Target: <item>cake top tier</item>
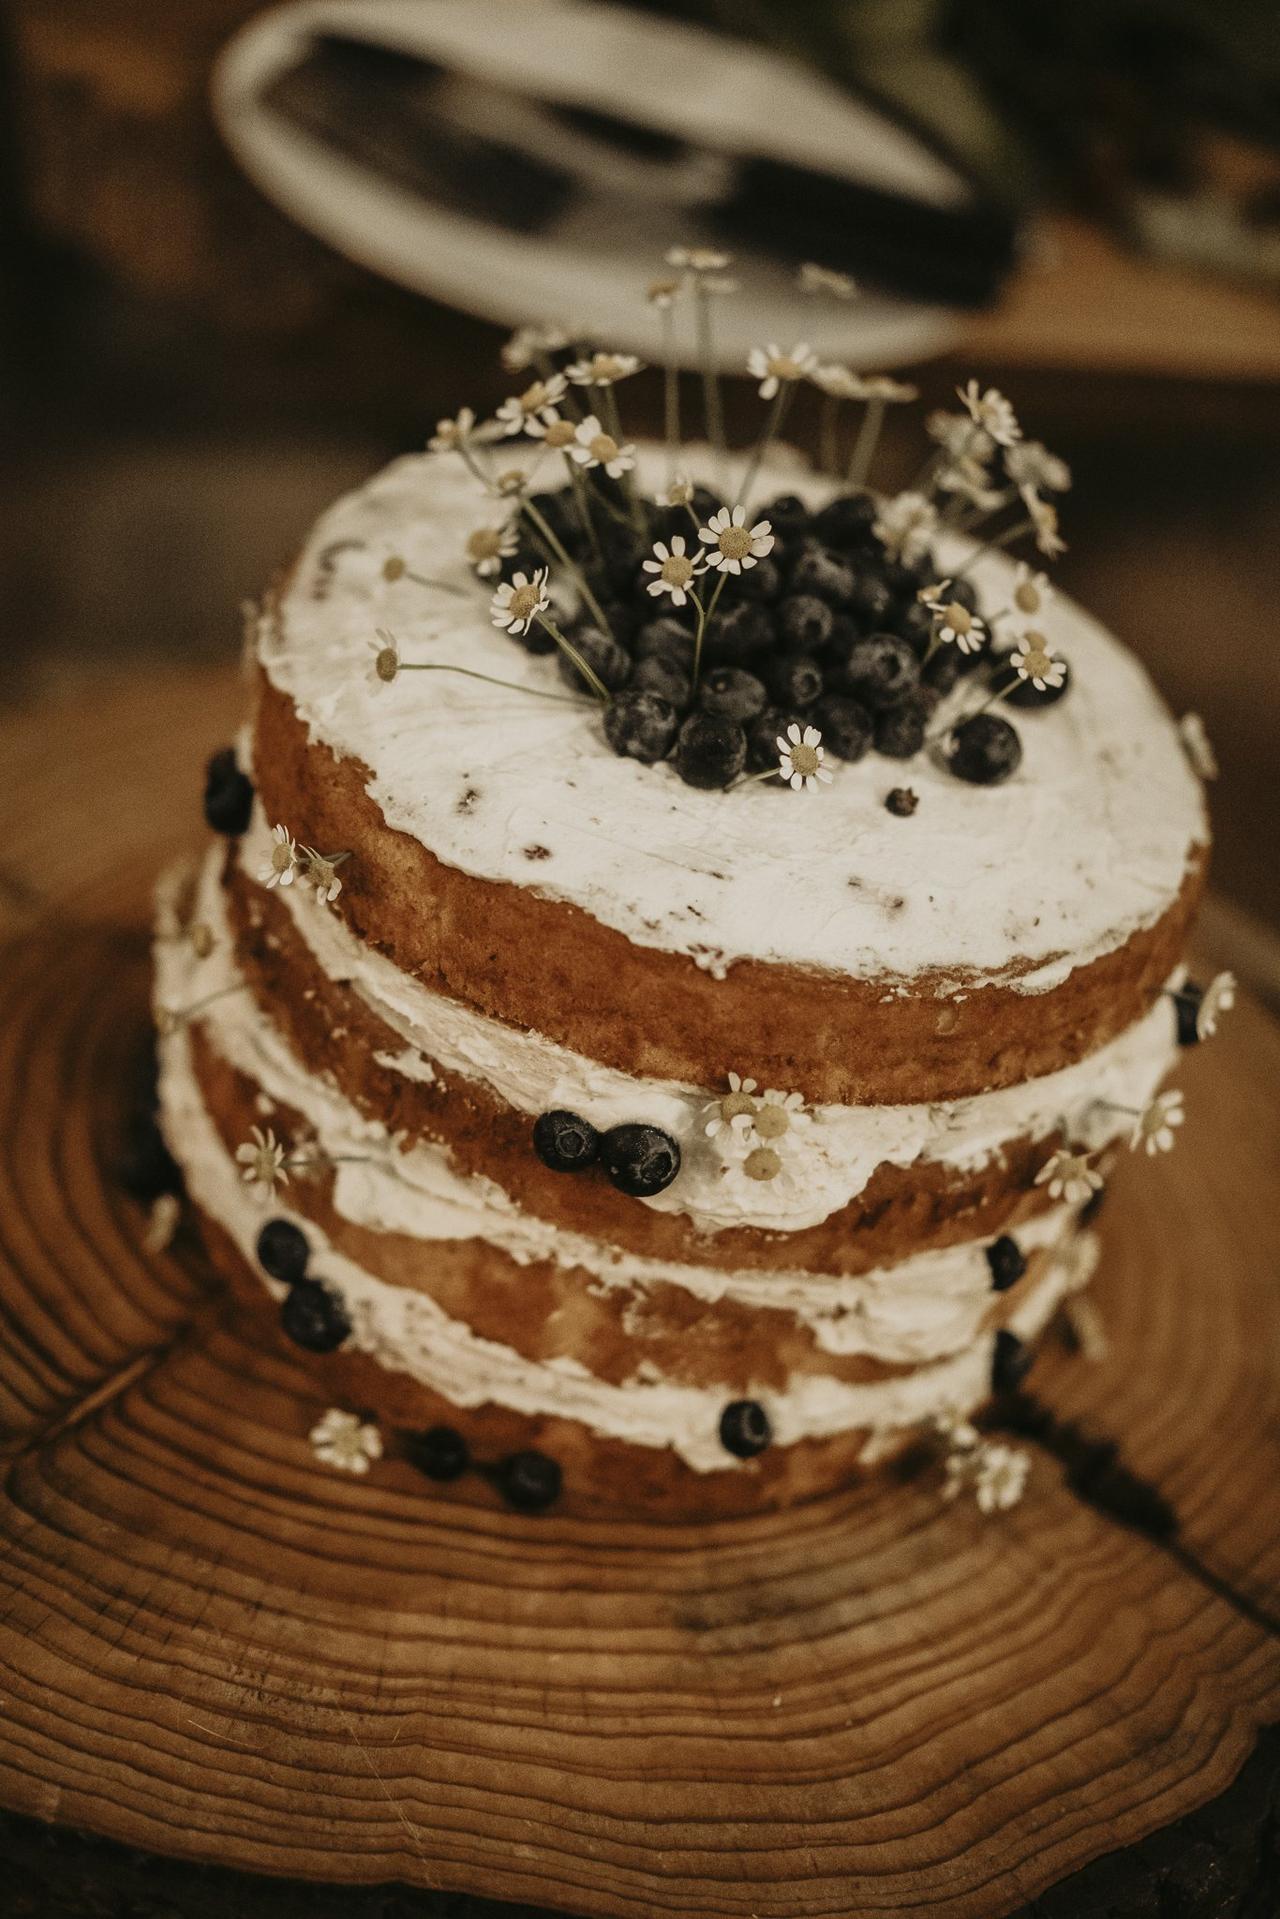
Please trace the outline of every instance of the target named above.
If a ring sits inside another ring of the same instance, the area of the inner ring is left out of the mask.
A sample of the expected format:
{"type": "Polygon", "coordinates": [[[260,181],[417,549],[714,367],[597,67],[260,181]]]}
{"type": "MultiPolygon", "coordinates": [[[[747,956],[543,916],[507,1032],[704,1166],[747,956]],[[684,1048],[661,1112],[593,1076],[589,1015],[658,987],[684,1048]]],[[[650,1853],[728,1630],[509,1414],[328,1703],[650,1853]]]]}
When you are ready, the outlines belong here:
{"type": "MultiPolygon", "coordinates": [[[[492,580],[477,579],[466,555],[469,536],[502,517],[461,461],[435,454],[401,459],[322,516],[256,645],[273,685],[292,700],[314,738],[368,769],[367,789],[390,827],[413,836],[445,865],[572,903],[638,945],[686,955],[716,974],[744,958],[894,983],[1004,980],[1037,992],[1161,918],[1180,892],[1193,849],[1208,838],[1201,790],[1171,719],[1137,660],[1073,603],[1055,596],[1036,621],[1072,673],[1069,697],[1015,716],[1024,751],[1018,769],[1000,785],[966,785],[928,748],[903,765],[874,752],[853,763],[826,758],[832,782],[805,792],[755,780],[711,792],[684,783],[670,764],[643,764],[611,750],[592,699],[571,702],[555,656],[533,656],[491,623],[492,580]],[[376,674],[379,629],[394,636],[402,664],[466,668],[464,673],[401,671],[387,684],[376,674]],[[906,818],[886,809],[887,793],[908,785],[918,804],[906,818]]],[[[1016,574],[1010,561],[991,552],[970,569],[986,608],[1008,606],[1016,574]]],[[[780,462],[754,490],[762,502],[783,491],[817,504],[831,488],[780,462]]],[[[939,708],[931,732],[983,700],[964,679],[939,708]]],[[[638,479],[649,490],[662,485],[662,454],[641,449],[638,479]]],[[[954,537],[934,549],[943,567],[960,567],[973,546],[954,537]]]]}

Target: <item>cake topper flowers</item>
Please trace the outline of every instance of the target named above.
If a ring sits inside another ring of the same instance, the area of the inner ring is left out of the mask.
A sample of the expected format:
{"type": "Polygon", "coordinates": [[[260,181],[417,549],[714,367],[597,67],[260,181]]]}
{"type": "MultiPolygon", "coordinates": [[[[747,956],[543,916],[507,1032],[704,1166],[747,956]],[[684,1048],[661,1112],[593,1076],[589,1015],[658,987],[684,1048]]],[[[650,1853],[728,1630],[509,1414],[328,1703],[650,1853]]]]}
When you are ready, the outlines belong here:
{"type": "MultiPolygon", "coordinates": [[[[875,489],[871,474],[887,409],[918,397],[908,383],[775,339],[751,347],[741,370],[762,408],[758,433],[738,452],[729,447],[714,336],[717,304],[736,290],[722,250],[676,244],[645,294],[659,333],[665,484],[622,417],[647,373],[639,358],[557,328],[521,328],[505,345],[502,361],[519,381],[487,420],[467,406],[437,423],[430,450],[465,467],[483,504],[459,555],[476,594],[487,591],[492,624],[528,654],[550,657],[569,693],[552,691],[539,664],[510,679],[428,637],[428,650],[400,646],[390,616],[370,646],[365,681],[378,692],[411,671],[444,671],[598,714],[604,737],[616,753],[696,788],[817,792],[868,750],[901,760],[926,751],[960,780],[991,784],[1012,776],[1023,758],[1020,736],[1006,710],[1046,707],[1069,691],[1070,674],[1052,642],[1052,587],[1025,558],[1000,607],[983,606],[974,573],[983,556],[1014,548],[1048,558],[1063,550],[1054,498],[1071,484],[1066,464],[1024,434],[1010,399],[974,378],[957,388],[958,408],[928,416],[929,448],[913,481],[897,495],[875,489]],[[816,473],[776,494],[770,452],[807,390],[818,415],[816,473]],[[677,348],[687,327],[701,375],[703,449],[686,443],[677,348]],[[939,566],[935,544],[967,540],[939,566]]],[[[837,312],[859,297],[851,279],[809,261],[798,275],[803,293],[837,312]]],[[[446,563],[398,557],[400,582],[457,592],[446,563]]]]}

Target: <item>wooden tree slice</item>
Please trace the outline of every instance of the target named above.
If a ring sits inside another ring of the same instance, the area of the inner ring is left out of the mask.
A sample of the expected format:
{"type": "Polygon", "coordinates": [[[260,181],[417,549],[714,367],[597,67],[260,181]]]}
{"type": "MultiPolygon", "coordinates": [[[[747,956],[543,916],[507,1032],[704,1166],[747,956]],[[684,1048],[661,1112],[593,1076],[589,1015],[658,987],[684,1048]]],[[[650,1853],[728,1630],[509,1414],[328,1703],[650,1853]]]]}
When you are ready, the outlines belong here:
{"type": "Polygon", "coordinates": [[[164,1854],[305,1880],[456,1888],[576,1914],[787,1919],[909,1913],[925,1919],[998,1919],[1094,1858],[1166,1825],[1227,1787],[1280,1703],[1275,1492],[1280,1462],[1280,1201],[1275,1184],[1280,1034],[1254,1007],[1237,1008],[1218,1040],[1184,1059],[1189,1119],[1170,1158],[1125,1162],[1106,1212],[1097,1296],[1111,1350],[1092,1364],[1050,1339],[1032,1376],[1040,1404],[1118,1442],[1124,1462],[1174,1505],[1178,1533],[1161,1544],[1077,1497],[1053,1448],[1038,1445],[1027,1499],[997,1519],[942,1501],[930,1469],[872,1478],[792,1513],[695,1528],[592,1524],[457,1504],[397,1462],[354,1480],[320,1466],[305,1438],[321,1407],[309,1370],[240,1338],[194,1239],[147,1255],[144,1212],[110,1173],[147,1036],[144,937],[54,912],[0,954],[0,1537],[0,1800],[11,1810],[164,1854]]]}

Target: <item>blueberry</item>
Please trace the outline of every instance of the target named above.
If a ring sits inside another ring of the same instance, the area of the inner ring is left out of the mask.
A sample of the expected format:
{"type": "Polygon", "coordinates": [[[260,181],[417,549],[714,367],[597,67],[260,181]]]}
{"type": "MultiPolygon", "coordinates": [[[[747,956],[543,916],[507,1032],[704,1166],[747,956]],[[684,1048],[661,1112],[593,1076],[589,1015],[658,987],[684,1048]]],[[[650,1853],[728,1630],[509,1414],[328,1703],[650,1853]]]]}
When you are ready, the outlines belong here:
{"type": "Polygon", "coordinates": [[[781,495],[772,501],[752,518],[765,518],[776,536],[785,536],[790,533],[799,533],[807,528],[810,516],[804,502],[794,495],[781,495]]]}
{"type": "Polygon", "coordinates": [[[559,1172],[578,1172],[594,1164],[599,1155],[600,1137],[597,1131],[588,1121],[566,1110],[556,1109],[540,1114],[533,1128],[533,1145],[538,1156],[549,1169],[559,1172]]]}
{"type": "Polygon", "coordinates": [[[769,706],[748,726],[746,765],[748,772],[757,773],[778,769],[780,757],[777,741],[780,736],[784,736],[789,725],[797,723],[802,725],[806,722],[797,709],[781,706],[769,706]]]}
{"type": "Polygon", "coordinates": [[[811,595],[834,608],[847,606],[854,595],[855,577],[852,568],[837,555],[818,545],[809,545],[802,552],[791,572],[789,590],[792,595],[811,595]]]}
{"type": "Polygon", "coordinates": [[[1187,980],[1174,996],[1177,1044],[1183,1048],[1198,1045],[1200,1041],[1197,1019],[1204,989],[1193,981],[1187,980]]]}
{"type": "Polygon", "coordinates": [[[979,713],[962,722],[952,733],[949,766],[950,771],[967,782],[979,784],[997,784],[1010,777],[1021,761],[1021,746],[1018,734],[1008,722],[993,714],[979,713]]]}
{"type": "Polygon", "coordinates": [[[267,1220],[259,1232],[256,1245],[257,1260],[268,1275],[288,1285],[293,1284],[304,1277],[310,1252],[309,1244],[303,1232],[293,1223],[283,1218],[267,1220]]]}
{"type": "Polygon", "coordinates": [[[914,814],[919,804],[918,797],[912,788],[897,787],[890,790],[885,799],[885,807],[894,817],[906,818],[914,814]]]}
{"type": "Polygon", "coordinates": [[[850,609],[865,630],[875,632],[887,626],[893,613],[895,595],[878,572],[863,571],[856,576],[849,602],[850,609]]]}
{"type": "Polygon", "coordinates": [[[342,1345],[352,1330],[342,1299],[322,1281],[313,1278],[303,1278],[292,1284],[281,1306],[281,1326],[288,1338],[308,1351],[319,1354],[332,1352],[342,1345]]]}
{"type": "Polygon", "coordinates": [[[136,1199],[151,1201],[166,1193],[180,1193],[182,1185],[181,1171],[169,1152],[153,1114],[145,1112],[130,1115],[116,1168],[120,1184],[136,1199]]]}
{"type": "Polygon", "coordinates": [[[816,516],[815,530],[820,538],[832,547],[842,551],[848,551],[869,546],[873,540],[872,527],[879,511],[872,496],[864,491],[835,496],[816,516]]]}
{"type": "Polygon", "coordinates": [[[921,586],[936,583],[938,570],[931,556],[925,555],[913,562],[885,557],[879,561],[877,571],[881,581],[895,601],[905,603],[917,597],[921,586]]]}
{"type": "Polygon", "coordinates": [[[894,621],[895,630],[912,645],[919,657],[923,657],[931,642],[933,631],[933,614],[919,599],[912,599],[897,612],[894,621]]]}
{"type": "Polygon", "coordinates": [[[785,647],[800,652],[813,652],[829,641],[833,623],[832,608],[825,602],[811,594],[790,594],[778,604],[777,623],[780,640],[785,647]]]}
{"type": "Polygon", "coordinates": [[[754,567],[747,570],[740,576],[739,591],[743,600],[768,603],[776,600],[782,590],[783,580],[781,569],[772,552],[759,559],[754,567]]]}
{"type": "MultiPolygon", "coordinates": [[[[703,484],[695,486],[690,504],[693,515],[701,527],[726,503],[715,492],[703,484]]],[[[686,510],[685,516],[687,524],[689,514],[686,510]]]]}
{"type": "Polygon", "coordinates": [[[632,672],[628,690],[643,690],[655,693],[678,709],[686,707],[691,697],[691,676],[682,661],[669,654],[652,654],[641,659],[632,672]]]}
{"type": "Polygon", "coordinates": [[[719,667],[705,675],[699,689],[699,703],[705,711],[745,723],[755,718],[764,708],[767,696],[764,684],[752,674],[734,667],[719,667]]]}
{"type": "Polygon", "coordinates": [[[675,767],[681,779],[692,786],[708,790],[727,787],[741,772],[745,760],[746,744],[742,727],[737,723],[721,716],[695,711],[683,723],[678,733],[674,759],[675,767]]]}
{"type": "Polygon", "coordinates": [[[633,644],[634,657],[639,660],[656,655],[668,656],[691,666],[693,656],[694,638],[691,626],[672,616],[664,616],[643,624],[637,632],[633,644]]]}
{"type": "Polygon", "coordinates": [[[657,1127],[639,1122],[614,1126],[605,1133],[601,1142],[601,1158],[607,1175],[618,1190],[633,1197],[648,1197],[665,1190],[680,1171],[681,1155],[677,1142],[657,1127]]]}
{"type": "Polygon", "coordinates": [[[606,575],[616,590],[626,593],[634,587],[643,559],[651,554],[651,543],[644,541],[630,528],[611,523],[600,535],[606,575]]]}
{"type": "Polygon", "coordinates": [[[875,721],[874,742],[877,752],[887,757],[901,760],[913,757],[924,746],[926,727],[926,713],[921,703],[911,698],[888,710],[879,713],[875,721]]]}
{"type": "Polygon", "coordinates": [[[651,765],[666,757],[675,738],[678,722],[675,706],[660,694],[644,687],[633,687],[615,694],[605,709],[603,723],[606,738],[616,754],[651,765]]]}
{"type": "Polygon", "coordinates": [[[922,669],[922,680],[941,694],[949,693],[961,678],[963,670],[963,658],[954,646],[942,645],[922,669]]]}
{"type": "Polygon", "coordinates": [[[559,1497],[562,1489],[562,1472],[558,1464],[548,1456],[536,1450],[528,1449],[507,1456],[499,1464],[492,1475],[502,1497],[513,1510],[529,1514],[541,1513],[551,1507],[559,1497]]]}
{"type": "MultiPolygon", "coordinates": [[[[611,635],[591,625],[578,625],[568,637],[574,651],[582,658],[608,690],[615,691],[623,687],[631,671],[632,659],[611,635]]],[[[558,664],[561,677],[577,691],[592,690],[585,678],[566,652],[560,648],[558,664]]]]}
{"type": "Polygon", "coordinates": [[[986,1249],[986,1256],[992,1277],[993,1290],[1000,1292],[1008,1290],[1024,1275],[1027,1265],[1026,1259],[1013,1236],[1005,1234],[995,1239],[986,1249]]]}
{"type": "Polygon", "coordinates": [[[573,552],[584,540],[582,525],[571,491],[565,487],[532,495],[529,503],[568,549],[573,552]]]}
{"type": "Polygon", "coordinates": [[[432,1480],[442,1483],[455,1482],[470,1466],[470,1451],[466,1441],[456,1430],[445,1425],[439,1425],[423,1431],[406,1435],[405,1452],[411,1463],[432,1480]]]}
{"type": "Polygon", "coordinates": [[[900,703],[919,682],[919,666],[912,647],[898,635],[881,633],[856,642],[850,650],[843,676],[843,689],[874,711],[881,711],[900,703]]]}
{"type": "Polygon", "coordinates": [[[237,836],[245,832],[249,823],[254,795],[253,782],[237,767],[234,749],[226,748],[214,754],[207,763],[203,803],[205,820],[212,830],[230,836],[237,836]]]}
{"type": "Polygon", "coordinates": [[[740,601],[732,606],[720,609],[708,624],[704,640],[704,660],[712,664],[750,667],[761,655],[771,650],[775,641],[774,622],[769,612],[761,603],[740,601]]]}
{"type": "Polygon", "coordinates": [[[814,711],[814,722],[821,730],[825,748],[842,760],[855,761],[862,758],[872,742],[873,721],[866,709],[850,697],[839,695],[828,695],[819,701],[814,711]]]}
{"type": "Polygon", "coordinates": [[[996,1333],[991,1376],[992,1391],[999,1394],[1016,1391],[1025,1379],[1033,1364],[1034,1354],[1016,1334],[1002,1328],[996,1333]]]}
{"type": "Polygon", "coordinates": [[[795,709],[802,709],[811,705],[820,697],[824,689],[823,673],[815,660],[804,655],[783,655],[774,660],[769,668],[768,681],[769,689],[777,703],[795,709]]]}
{"type": "Polygon", "coordinates": [[[963,577],[955,577],[947,580],[943,597],[948,602],[954,602],[964,607],[971,613],[977,613],[979,604],[977,591],[972,581],[963,577]]]}
{"type": "Polygon", "coordinates": [[[729,1453],[740,1459],[748,1459],[760,1455],[769,1445],[772,1438],[771,1425],[765,1410],[757,1401],[746,1399],[730,1402],[724,1409],[720,1418],[719,1435],[722,1444],[729,1453]]]}

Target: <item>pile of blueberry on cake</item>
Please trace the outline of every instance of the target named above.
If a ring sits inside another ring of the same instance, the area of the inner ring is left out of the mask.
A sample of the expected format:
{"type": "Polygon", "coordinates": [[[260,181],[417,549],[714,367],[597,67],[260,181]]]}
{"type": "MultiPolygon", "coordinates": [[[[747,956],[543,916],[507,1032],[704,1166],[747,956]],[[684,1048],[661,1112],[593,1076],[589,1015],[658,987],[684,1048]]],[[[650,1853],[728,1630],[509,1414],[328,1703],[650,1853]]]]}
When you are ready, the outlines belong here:
{"type": "MultiPolygon", "coordinates": [[[[197,1219],[250,1336],[296,1361],[300,1435],[324,1470],[370,1472],[516,1508],[699,1517],[819,1495],[923,1438],[937,1460],[937,1488],[995,1511],[1022,1494],[1028,1459],[983,1425],[982,1410],[1023,1381],[1044,1330],[1065,1311],[1084,1324],[1096,1214],[1116,1154],[1169,1150],[1184,1112],[1164,1080],[1180,1048],[1210,1035],[1232,996],[1229,975],[1196,986],[1181,959],[1207,856],[1208,742],[1194,717],[1175,726],[1133,655],[1050,584],[1066,467],[1024,436],[1006,399],[970,381],[954,410],[929,417],[916,484],[890,497],[872,483],[880,423],[911,389],[792,348],[751,354],[763,417],[755,445],[729,449],[714,366],[705,367],[696,442],[684,438],[675,368],[682,314],[702,340],[725,284],[719,257],[678,249],[652,296],[661,366],[526,328],[505,350],[518,390],[486,421],[466,411],[327,513],[249,623],[254,708],[243,738],[208,769],[208,856],[165,882],[156,950],[162,1124],[197,1219]],[[647,391],[665,437],[629,440],[621,403],[647,391]],[[809,461],[782,439],[789,425],[820,449],[809,461]]],[[[843,301],[849,283],[810,269],[814,298],[843,301]]]]}

